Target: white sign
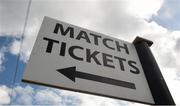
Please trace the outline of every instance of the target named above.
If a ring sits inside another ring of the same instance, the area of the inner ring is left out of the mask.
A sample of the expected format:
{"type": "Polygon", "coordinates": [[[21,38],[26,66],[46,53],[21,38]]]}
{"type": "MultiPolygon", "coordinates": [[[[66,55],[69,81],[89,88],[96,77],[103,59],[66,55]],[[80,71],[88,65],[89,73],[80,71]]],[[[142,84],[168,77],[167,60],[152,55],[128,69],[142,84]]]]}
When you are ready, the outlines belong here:
{"type": "Polygon", "coordinates": [[[110,97],[123,99],[133,101],[150,104],[155,104],[152,96],[147,82],[134,45],[125,41],[120,40],[116,38],[110,37],[103,34],[92,31],[69,24],[47,17],[45,17],[43,21],[38,35],[23,77],[23,81],[33,83],[54,87],[59,88],[82,92],[99,95],[110,97]]]}

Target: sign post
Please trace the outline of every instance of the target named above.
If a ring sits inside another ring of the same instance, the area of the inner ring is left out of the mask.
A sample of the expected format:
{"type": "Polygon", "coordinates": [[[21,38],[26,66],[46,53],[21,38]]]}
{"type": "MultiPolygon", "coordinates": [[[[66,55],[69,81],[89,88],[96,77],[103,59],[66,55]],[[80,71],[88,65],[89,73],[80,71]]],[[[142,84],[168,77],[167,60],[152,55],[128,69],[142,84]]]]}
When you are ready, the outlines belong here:
{"type": "Polygon", "coordinates": [[[163,77],[161,73],[157,63],[149,47],[153,44],[153,42],[149,40],[141,38],[142,37],[136,37],[136,38],[133,42],[133,43],[135,46],[140,60],[147,80],[152,94],[156,105],[175,105],[174,101],[171,95],[163,77]]]}
{"type": "Polygon", "coordinates": [[[98,95],[115,98],[143,103],[148,104],[155,104],[156,97],[152,95],[153,91],[147,77],[150,76],[146,72],[147,64],[144,65],[141,59],[139,49],[139,41],[137,38],[134,42],[134,44],[112,37],[86,29],[63,22],[49,17],[44,17],[42,24],[40,29],[25,71],[23,77],[22,81],[25,82],[42,85],[74,91],[98,95]]]}

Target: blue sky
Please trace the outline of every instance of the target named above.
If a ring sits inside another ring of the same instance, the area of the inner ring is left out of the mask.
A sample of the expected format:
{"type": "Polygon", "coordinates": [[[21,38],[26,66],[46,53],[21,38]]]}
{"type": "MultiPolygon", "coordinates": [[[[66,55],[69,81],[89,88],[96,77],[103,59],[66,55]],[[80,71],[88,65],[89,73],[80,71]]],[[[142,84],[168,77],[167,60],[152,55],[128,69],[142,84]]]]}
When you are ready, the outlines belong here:
{"type": "Polygon", "coordinates": [[[65,106],[93,106],[115,106],[122,105],[126,106],[143,105],[141,104],[129,102],[113,99],[66,91],[35,85],[22,83],[21,80],[26,64],[30,54],[43,17],[48,16],[82,27],[99,32],[131,42],[133,41],[136,36],[142,36],[155,42],[151,48],[158,63],[164,77],[171,92],[176,104],[180,104],[178,100],[180,96],[179,88],[180,90],[180,61],[178,58],[180,55],[180,21],[179,23],[180,15],[180,0],[152,0],[148,1],[144,0],[135,0],[131,1],[121,0],[108,0],[104,1],[100,0],[75,0],[77,1],[69,0],[43,0],[45,1],[37,0],[32,0],[29,10],[27,25],[24,32],[24,37],[21,50],[19,50],[27,13],[29,0],[0,0],[0,66],[0,104],[15,104],[19,105],[26,104],[57,104],[65,106]],[[17,58],[19,62],[18,67],[17,64],[17,58]],[[20,57],[18,57],[20,51],[20,57]],[[15,74],[17,68],[17,73],[15,74]]]}
{"type": "Polygon", "coordinates": [[[180,9],[180,1],[178,0],[168,0],[164,1],[164,2],[161,8],[158,12],[158,16],[153,16],[152,20],[156,21],[157,23],[170,30],[180,30],[180,25],[177,21],[180,17],[179,11],[180,9]]]}

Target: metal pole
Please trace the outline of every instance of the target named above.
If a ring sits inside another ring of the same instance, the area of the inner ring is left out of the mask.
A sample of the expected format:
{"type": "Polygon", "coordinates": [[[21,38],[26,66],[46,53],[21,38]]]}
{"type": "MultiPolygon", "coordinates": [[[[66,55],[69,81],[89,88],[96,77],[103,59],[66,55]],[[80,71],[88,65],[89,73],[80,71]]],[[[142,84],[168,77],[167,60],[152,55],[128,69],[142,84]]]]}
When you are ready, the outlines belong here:
{"type": "Polygon", "coordinates": [[[172,97],[164,79],[161,73],[157,63],[150,49],[150,46],[154,43],[151,41],[140,37],[136,37],[136,38],[133,42],[134,45],[136,49],[141,63],[146,77],[148,83],[153,97],[155,102],[155,105],[175,105],[174,101],[172,97]]]}

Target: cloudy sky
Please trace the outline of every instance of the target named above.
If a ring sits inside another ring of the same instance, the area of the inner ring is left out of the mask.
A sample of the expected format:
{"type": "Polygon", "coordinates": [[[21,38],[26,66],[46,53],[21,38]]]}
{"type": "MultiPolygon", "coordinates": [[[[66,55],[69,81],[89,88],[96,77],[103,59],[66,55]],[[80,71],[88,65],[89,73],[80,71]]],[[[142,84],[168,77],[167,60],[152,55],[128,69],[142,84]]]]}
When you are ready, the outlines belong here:
{"type": "Polygon", "coordinates": [[[114,106],[123,105],[123,106],[140,105],[141,104],[102,97],[61,90],[35,85],[26,84],[21,82],[22,75],[37,35],[41,23],[44,16],[47,16],[66,22],[85,28],[124,40],[132,42],[136,36],[140,36],[152,40],[154,43],[151,49],[157,61],[171,93],[174,99],[176,104],[180,104],[178,100],[180,97],[180,58],[180,23],[178,19],[180,19],[180,0],[31,0],[0,0],[0,104],[57,104],[65,106],[114,106]]]}

